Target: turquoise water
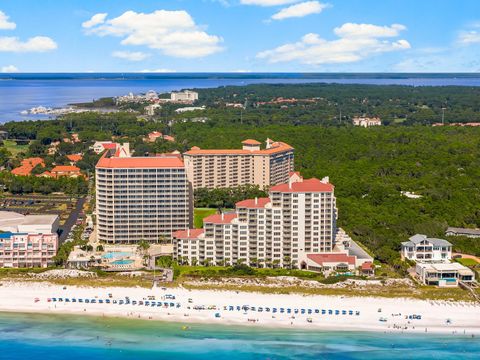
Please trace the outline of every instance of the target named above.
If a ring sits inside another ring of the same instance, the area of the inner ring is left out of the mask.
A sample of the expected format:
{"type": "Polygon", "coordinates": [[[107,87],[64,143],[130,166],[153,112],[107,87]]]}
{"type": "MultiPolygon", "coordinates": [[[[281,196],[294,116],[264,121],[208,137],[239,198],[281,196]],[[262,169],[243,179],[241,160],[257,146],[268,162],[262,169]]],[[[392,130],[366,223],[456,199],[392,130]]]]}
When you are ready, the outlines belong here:
{"type": "Polygon", "coordinates": [[[102,256],[102,258],[107,259],[111,259],[124,257],[131,256],[132,254],[128,252],[108,252],[102,256]]]}
{"type": "Polygon", "coordinates": [[[0,359],[87,359],[91,360],[128,359],[227,359],[232,360],[255,359],[386,359],[477,359],[480,351],[480,338],[472,338],[459,335],[442,336],[347,332],[317,332],[259,329],[248,327],[234,327],[207,325],[189,325],[190,329],[186,331],[182,330],[182,324],[116,319],[64,316],[13,314],[0,314],[0,359]]]}
{"type": "Polygon", "coordinates": [[[112,264],[117,265],[124,265],[131,264],[135,261],[133,260],[115,260],[117,261],[113,261],[112,264]]]}

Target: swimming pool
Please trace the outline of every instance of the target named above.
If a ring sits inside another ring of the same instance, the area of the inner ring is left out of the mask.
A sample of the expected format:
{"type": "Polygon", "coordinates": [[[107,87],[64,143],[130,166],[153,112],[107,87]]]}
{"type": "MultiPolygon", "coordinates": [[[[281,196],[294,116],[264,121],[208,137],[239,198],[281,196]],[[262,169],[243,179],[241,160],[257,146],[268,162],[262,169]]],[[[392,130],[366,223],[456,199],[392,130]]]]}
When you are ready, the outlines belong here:
{"type": "Polygon", "coordinates": [[[135,260],[117,260],[110,263],[113,265],[129,265],[135,262],[133,261],[135,260]]]}
{"type": "Polygon", "coordinates": [[[113,259],[125,257],[132,256],[132,253],[128,252],[108,252],[101,257],[104,259],[113,259]]]}

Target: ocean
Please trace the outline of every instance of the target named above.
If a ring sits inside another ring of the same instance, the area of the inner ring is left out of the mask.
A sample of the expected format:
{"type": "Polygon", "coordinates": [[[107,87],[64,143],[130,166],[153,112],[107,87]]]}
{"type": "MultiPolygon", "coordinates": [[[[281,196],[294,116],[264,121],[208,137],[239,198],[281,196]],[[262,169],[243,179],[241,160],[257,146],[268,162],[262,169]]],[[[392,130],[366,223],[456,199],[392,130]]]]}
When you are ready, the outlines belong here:
{"type": "Polygon", "coordinates": [[[325,83],[395,85],[426,86],[480,86],[480,75],[475,74],[341,74],[317,73],[313,74],[291,73],[193,73],[151,74],[85,73],[50,74],[0,74],[0,122],[15,121],[31,119],[45,119],[49,116],[33,115],[21,115],[21,111],[30,109],[37,106],[54,107],[63,107],[71,103],[85,102],[104,97],[125,95],[129,93],[144,93],[150,90],[161,92],[191,88],[208,88],[231,85],[238,86],[259,83],[325,83]]]}
{"type": "Polygon", "coordinates": [[[5,360],[43,359],[54,360],[75,359],[102,360],[133,359],[137,360],[150,359],[227,359],[232,360],[255,359],[340,359],[344,360],[355,359],[450,359],[454,358],[469,359],[477,359],[480,352],[480,339],[456,335],[426,335],[390,334],[363,332],[321,332],[292,330],[262,329],[248,327],[203,325],[190,324],[188,331],[181,328],[185,324],[121,319],[55,315],[41,315],[0,313],[0,359],[5,360]]]}

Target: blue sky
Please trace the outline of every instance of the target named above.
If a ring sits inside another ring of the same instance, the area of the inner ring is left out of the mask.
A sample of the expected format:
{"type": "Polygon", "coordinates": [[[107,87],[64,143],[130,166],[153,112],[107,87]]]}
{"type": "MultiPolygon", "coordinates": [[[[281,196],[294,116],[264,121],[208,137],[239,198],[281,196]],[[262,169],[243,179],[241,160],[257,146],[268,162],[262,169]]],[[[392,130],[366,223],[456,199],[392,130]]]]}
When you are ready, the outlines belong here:
{"type": "Polygon", "coordinates": [[[1,0],[0,5],[0,72],[127,72],[156,71],[199,72],[459,72],[480,72],[480,0],[205,0],[127,0],[1,0]]]}

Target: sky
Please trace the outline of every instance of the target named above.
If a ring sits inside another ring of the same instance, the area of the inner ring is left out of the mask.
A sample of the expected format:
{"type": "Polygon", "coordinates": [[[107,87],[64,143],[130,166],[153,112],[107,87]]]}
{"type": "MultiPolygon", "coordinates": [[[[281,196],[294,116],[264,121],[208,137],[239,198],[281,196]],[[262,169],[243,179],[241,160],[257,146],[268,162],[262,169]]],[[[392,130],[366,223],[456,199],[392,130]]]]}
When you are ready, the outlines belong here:
{"type": "Polygon", "coordinates": [[[0,72],[308,72],[480,72],[480,0],[209,0],[0,0],[0,72]]]}

